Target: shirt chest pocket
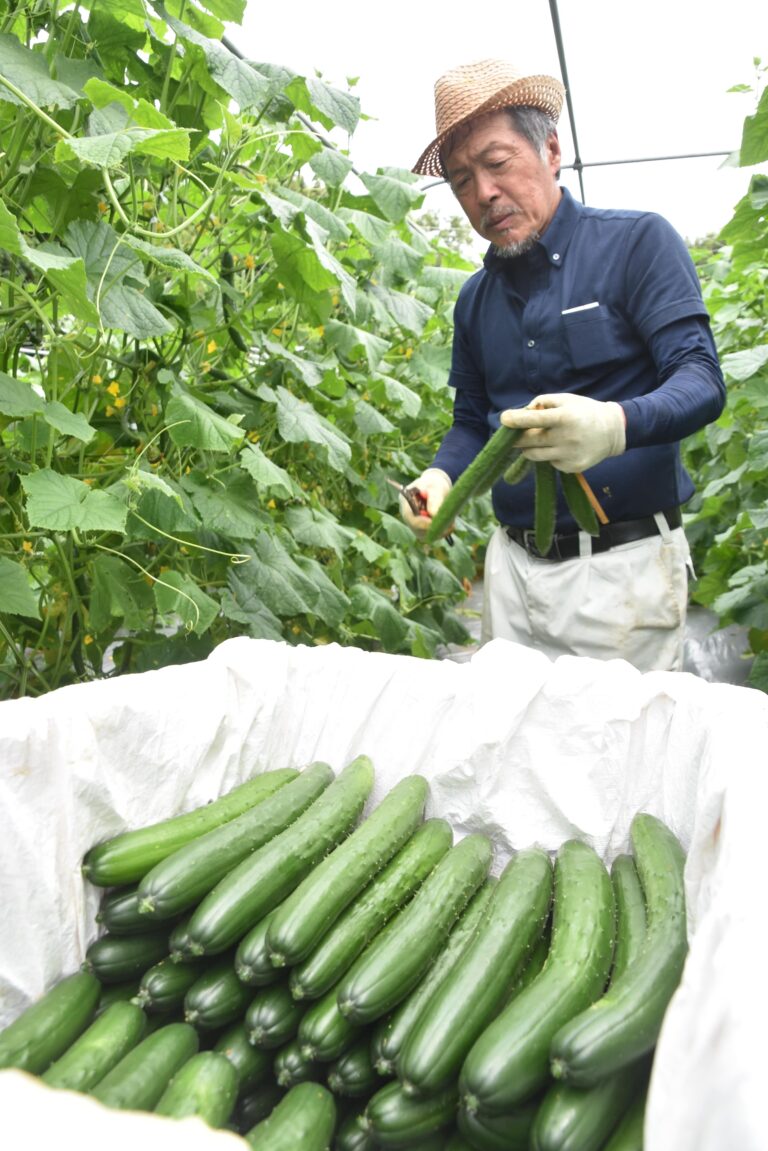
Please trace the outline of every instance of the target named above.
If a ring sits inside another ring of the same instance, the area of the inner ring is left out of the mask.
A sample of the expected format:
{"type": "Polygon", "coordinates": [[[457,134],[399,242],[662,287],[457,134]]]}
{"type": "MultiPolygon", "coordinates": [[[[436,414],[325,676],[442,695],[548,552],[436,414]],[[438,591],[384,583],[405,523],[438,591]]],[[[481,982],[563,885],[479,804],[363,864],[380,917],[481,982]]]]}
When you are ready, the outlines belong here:
{"type": "Polygon", "coordinates": [[[626,341],[622,339],[620,320],[603,306],[596,304],[570,308],[561,313],[561,322],[563,326],[564,344],[572,367],[577,371],[615,362],[627,354],[626,341]]]}

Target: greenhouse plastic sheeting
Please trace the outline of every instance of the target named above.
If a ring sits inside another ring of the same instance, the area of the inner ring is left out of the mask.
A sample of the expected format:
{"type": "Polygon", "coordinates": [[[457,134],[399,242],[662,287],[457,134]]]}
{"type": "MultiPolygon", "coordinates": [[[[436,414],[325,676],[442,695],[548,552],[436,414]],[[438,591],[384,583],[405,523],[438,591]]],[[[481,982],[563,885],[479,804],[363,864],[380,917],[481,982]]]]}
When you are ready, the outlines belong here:
{"type": "MultiPolygon", "coordinates": [[[[764,1151],[764,954],[754,923],[765,898],[758,856],[765,831],[768,697],[745,687],[708,682],[689,673],[640,673],[625,662],[562,657],[556,661],[507,641],[492,641],[467,662],[429,661],[331,646],[312,648],[244,638],[224,642],[206,661],[55,690],[43,697],[0,703],[0,781],[3,821],[0,843],[0,1027],[60,978],[76,970],[97,930],[94,916],[101,893],[83,880],[79,863],[94,842],[207,803],[260,770],[324,760],[337,771],[361,753],[372,757],[377,780],[370,806],[405,773],[422,773],[431,784],[427,814],[446,817],[460,836],[479,829],[492,836],[497,873],[513,851],[537,843],[554,852],[568,837],[581,837],[609,863],[629,846],[629,824],[636,811],[649,811],[667,822],[685,847],[690,950],[681,984],[668,1010],[657,1048],[647,1114],[645,1151],[764,1151]]],[[[79,1145],[141,1146],[143,1151],[243,1146],[236,1136],[152,1117],[109,1112],[90,1099],[48,1089],[19,1071],[0,1071],[0,1102],[5,1146],[34,1147],[63,1129],[76,1130],[79,1145]]]]}

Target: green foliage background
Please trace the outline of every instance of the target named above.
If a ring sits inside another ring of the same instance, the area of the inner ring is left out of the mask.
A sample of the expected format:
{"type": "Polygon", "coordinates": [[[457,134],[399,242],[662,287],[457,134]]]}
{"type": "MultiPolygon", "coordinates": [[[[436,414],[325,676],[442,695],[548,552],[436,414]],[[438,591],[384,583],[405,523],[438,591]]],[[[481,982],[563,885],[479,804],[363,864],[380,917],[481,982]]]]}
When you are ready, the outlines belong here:
{"type": "MultiPolygon", "coordinates": [[[[447,379],[453,299],[472,266],[430,226],[415,177],[402,170],[355,171],[350,144],[362,112],[355,94],[272,63],[242,60],[223,41],[225,22],[240,22],[245,0],[174,0],[164,5],[135,0],[95,0],[80,4],[0,4],[0,429],[0,697],[37,694],[73,681],[202,658],[223,639],[242,634],[296,643],[337,643],[428,657],[469,638],[457,610],[480,566],[490,519],[488,501],[479,501],[461,523],[452,548],[423,549],[403,524],[387,477],[409,479],[428,463],[451,417],[447,379]]],[[[728,619],[748,624],[754,653],[768,649],[765,607],[766,431],[765,179],[756,178],[717,247],[696,253],[733,393],[727,415],[686,447],[702,489],[690,522],[701,576],[695,596],[728,619]]],[[[768,159],[768,109],[763,98],[745,129],[742,164],[768,159]]]]}

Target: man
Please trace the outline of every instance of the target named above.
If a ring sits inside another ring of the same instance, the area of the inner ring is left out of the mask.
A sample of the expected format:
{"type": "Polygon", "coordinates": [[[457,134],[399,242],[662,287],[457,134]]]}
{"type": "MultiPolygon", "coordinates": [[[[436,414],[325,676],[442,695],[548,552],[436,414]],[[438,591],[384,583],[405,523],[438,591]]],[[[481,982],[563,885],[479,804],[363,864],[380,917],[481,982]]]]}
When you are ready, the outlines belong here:
{"type": "Polygon", "coordinates": [[[608,522],[596,538],[578,529],[559,488],[554,546],[542,557],[534,545],[534,478],[530,473],[520,483],[497,482],[491,497],[499,524],[487,546],[481,642],[501,636],[542,650],[553,658],[562,653],[629,660],[641,671],[682,668],[689,551],[681,524],[681,507],[695,491],[680,459],[679,441],[718,417],[725,403],[725,388],[696,271],[682,239],[661,216],[641,211],[597,210],[579,204],[558,182],[561,155],[556,126],[565,90],[555,77],[523,74],[504,61],[486,60],[447,72],[435,85],[436,136],[413,168],[416,173],[446,178],[473,228],[490,243],[482,269],[468,279],[457,298],[450,384],[455,390],[453,421],[431,465],[413,484],[425,497],[427,517],[415,515],[401,499],[402,515],[416,533],[423,532],[455,481],[501,423],[523,430],[518,445],[530,461],[548,461],[562,472],[582,473],[608,522]]]}

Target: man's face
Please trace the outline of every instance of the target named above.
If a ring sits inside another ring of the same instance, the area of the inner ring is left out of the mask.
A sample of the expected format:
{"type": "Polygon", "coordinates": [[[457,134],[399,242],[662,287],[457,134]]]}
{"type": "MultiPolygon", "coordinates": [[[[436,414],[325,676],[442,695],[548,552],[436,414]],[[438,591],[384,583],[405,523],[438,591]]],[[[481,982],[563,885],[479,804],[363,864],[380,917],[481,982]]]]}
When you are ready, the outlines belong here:
{"type": "Polygon", "coordinates": [[[462,208],[475,231],[498,248],[502,254],[517,255],[526,250],[541,236],[555,213],[561,194],[556,178],[560,165],[560,146],[555,134],[547,140],[544,157],[515,130],[506,112],[502,110],[482,117],[471,123],[443,158],[447,177],[462,208]]]}

